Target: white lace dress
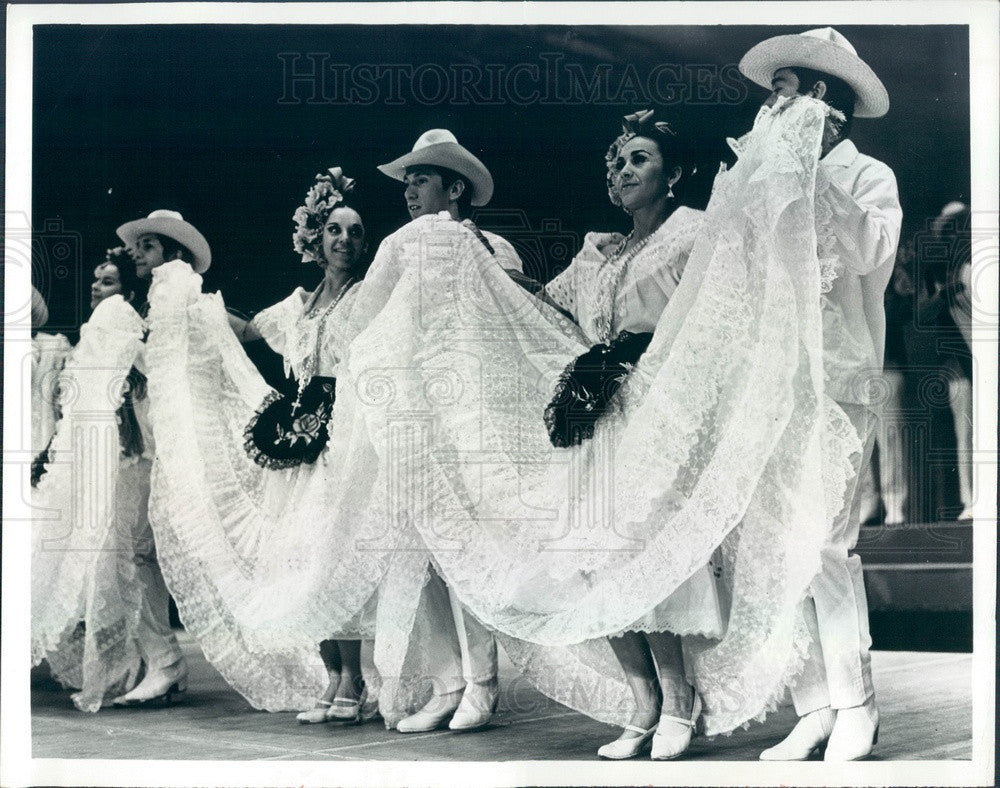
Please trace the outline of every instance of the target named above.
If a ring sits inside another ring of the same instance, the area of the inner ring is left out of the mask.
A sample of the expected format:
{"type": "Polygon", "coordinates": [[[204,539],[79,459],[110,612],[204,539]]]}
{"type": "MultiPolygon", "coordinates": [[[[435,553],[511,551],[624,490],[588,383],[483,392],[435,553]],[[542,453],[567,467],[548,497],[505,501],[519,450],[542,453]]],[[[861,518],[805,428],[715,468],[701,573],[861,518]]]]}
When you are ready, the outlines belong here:
{"type": "Polygon", "coordinates": [[[121,448],[117,412],[123,401],[126,378],[142,347],[143,320],[118,294],[99,303],[88,322],[81,327],[80,340],[70,354],[58,381],[60,421],[56,421],[46,469],[32,495],[32,663],[47,659],[54,676],[66,686],[78,688],[72,699],[79,709],[94,712],[112,698],[132,688],[142,660],[135,636],[139,615],[141,590],[135,574],[130,541],[134,523],[141,517],[149,485],[149,461],[139,456],[125,456],[121,448]]]}
{"type": "MultiPolygon", "coordinates": [[[[573,315],[591,344],[602,342],[602,330],[606,328],[611,339],[623,331],[638,333],[653,332],[662,313],[678,285],[692,247],[703,220],[702,212],[679,206],[650,237],[645,246],[633,257],[615,259],[611,254],[623,238],[619,233],[587,233],[582,248],[569,267],[546,285],[546,292],[558,305],[573,315]]],[[[721,637],[724,629],[722,610],[716,588],[713,566],[710,562],[644,617],[634,622],[628,629],[657,632],[663,631],[714,638],[721,637]]]]}
{"type": "MultiPolygon", "coordinates": [[[[256,465],[244,449],[244,429],[270,390],[244,352],[230,327],[221,295],[201,293],[201,277],[184,264],[172,262],[156,269],[150,293],[149,333],[146,350],[151,419],[158,443],[149,511],[163,574],[185,625],[222,676],[255,707],[273,711],[310,708],[326,687],[328,676],[318,653],[317,642],[334,636],[359,639],[371,636],[371,623],[361,614],[372,606],[384,560],[335,549],[341,539],[352,539],[352,526],[330,516],[335,500],[349,499],[353,491],[342,488],[331,442],[314,463],[272,471],[256,465]],[[280,620],[268,619],[267,612],[277,599],[297,599],[280,620]]],[[[316,374],[335,377],[346,319],[357,289],[348,290],[333,309],[319,316],[305,316],[302,289],[258,315],[254,322],[271,346],[284,356],[287,371],[300,374],[307,356],[318,352],[316,374]]]]}
{"type": "MultiPolygon", "coordinates": [[[[355,396],[338,399],[338,429],[364,429],[379,469],[393,484],[373,490],[372,511],[390,530],[415,531],[449,585],[483,623],[515,640],[549,647],[524,662],[550,694],[609,722],[623,722],[632,708],[616,665],[581,659],[563,670],[546,655],[580,647],[631,627],[679,590],[719,552],[728,621],[722,639],[689,639],[686,666],[704,702],[703,726],[708,733],[727,732],[773,708],[799,671],[808,637],[798,607],[819,565],[820,548],[858,462],[860,443],[844,414],[824,392],[820,265],[815,227],[816,173],[826,106],[805,99],[762,110],[737,165],[720,176],[680,283],[656,322],[653,340],[617,395],[618,407],[599,421],[594,438],[573,449],[553,449],[541,418],[563,367],[591,345],[590,337],[553,310],[522,291],[497,267],[471,232],[436,217],[422,217],[389,238],[357,297],[377,307],[351,348],[339,380],[355,396]]],[[[372,470],[370,457],[357,464],[347,450],[341,484],[363,483],[372,470]]]]}

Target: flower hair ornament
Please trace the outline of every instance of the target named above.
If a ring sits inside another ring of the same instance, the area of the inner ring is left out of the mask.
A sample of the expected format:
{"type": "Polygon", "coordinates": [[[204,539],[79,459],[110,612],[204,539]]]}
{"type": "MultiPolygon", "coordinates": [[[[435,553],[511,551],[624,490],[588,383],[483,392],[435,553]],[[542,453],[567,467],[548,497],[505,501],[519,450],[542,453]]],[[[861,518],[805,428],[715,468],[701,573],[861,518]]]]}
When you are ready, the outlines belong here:
{"type": "Polygon", "coordinates": [[[321,259],[321,238],[324,226],[330,214],[354,189],[355,180],[345,177],[340,167],[328,168],[327,174],[317,174],[315,178],[316,182],[307,193],[304,204],[297,208],[293,217],[296,227],[292,237],[295,251],[302,255],[302,262],[315,262],[321,259]]]}
{"type": "Polygon", "coordinates": [[[609,197],[614,205],[621,207],[620,193],[616,185],[616,163],[621,149],[632,139],[637,136],[666,139],[676,144],[677,134],[667,121],[653,121],[655,110],[651,109],[646,109],[624,116],[621,135],[612,142],[605,156],[607,169],[606,179],[609,197]]]}
{"type": "Polygon", "coordinates": [[[118,261],[133,261],[133,257],[131,253],[125,246],[120,245],[115,247],[107,249],[104,263],[118,266],[118,261]]]}

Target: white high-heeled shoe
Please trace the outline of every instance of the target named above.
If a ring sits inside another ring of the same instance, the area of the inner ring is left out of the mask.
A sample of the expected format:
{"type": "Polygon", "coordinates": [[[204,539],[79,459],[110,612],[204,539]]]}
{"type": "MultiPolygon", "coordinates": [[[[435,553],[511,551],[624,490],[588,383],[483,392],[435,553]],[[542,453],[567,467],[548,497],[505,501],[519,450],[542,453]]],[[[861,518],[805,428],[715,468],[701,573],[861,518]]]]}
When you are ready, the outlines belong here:
{"type": "Polygon", "coordinates": [[[649,745],[657,728],[656,723],[647,730],[634,725],[629,724],[624,727],[625,731],[632,731],[640,735],[636,737],[620,738],[600,747],[597,754],[601,758],[615,760],[622,760],[639,756],[649,745]]]}
{"type": "Polygon", "coordinates": [[[469,683],[464,690],[461,701],[448,726],[450,730],[460,732],[467,732],[479,729],[487,725],[496,711],[499,699],[499,681],[495,678],[490,681],[479,683],[469,683]]]}
{"type": "Polygon", "coordinates": [[[652,739],[651,760],[668,760],[676,758],[685,752],[689,747],[701,709],[701,703],[700,696],[695,692],[692,704],[692,711],[690,719],[662,714],[656,727],[656,732],[652,739]]]}
{"type": "Polygon", "coordinates": [[[879,715],[873,699],[861,706],[838,710],[835,723],[827,745],[824,760],[838,762],[860,760],[868,757],[878,740],[879,726],[879,715]]]}
{"type": "Polygon", "coordinates": [[[807,760],[815,750],[825,744],[830,738],[838,714],[828,706],[803,715],[786,738],[776,745],[761,752],[759,759],[763,761],[800,761],[807,760]]]}

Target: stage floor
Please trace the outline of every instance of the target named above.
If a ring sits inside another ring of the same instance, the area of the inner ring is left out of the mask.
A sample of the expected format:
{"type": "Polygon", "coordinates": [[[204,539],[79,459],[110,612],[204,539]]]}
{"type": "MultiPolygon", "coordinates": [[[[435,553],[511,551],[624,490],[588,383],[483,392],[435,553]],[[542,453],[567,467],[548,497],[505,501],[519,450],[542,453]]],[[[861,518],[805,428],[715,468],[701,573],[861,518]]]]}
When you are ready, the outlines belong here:
{"type": "MultiPolygon", "coordinates": [[[[32,690],[32,757],[39,758],[177,759],[349,761],[366,760],[403,761],[452,760],[477,761],[538,760],[594,760],[597,748],[617,735],[614,729],[558,705],[518,682],[509,663],[501,663],[501,677],[516,708],[504,702],[490,727],[480,732],[461,735],[445,731],[408,736],[385,730],[380,720],[357,726],[298,725],[292,713],[271,714],[255,711],[207,664],[194,640],[181,633],[183,647],[192,667],[186,702],[167,709],[135,710],[106,709],[92,715],[74,710],[68,693],[48,683],[32,690]]],[[[881,716],[880,740],[871,757],[876,760],[971,759],[971,654],[878,651],[871,654],[881,716]]],[[[760,751],[780,740],[794,723],[794,711],[786,706],[749,730],[710,740],[696,738],[685,758],[689,760],[720,761],[756,760],[760,751]]]]}

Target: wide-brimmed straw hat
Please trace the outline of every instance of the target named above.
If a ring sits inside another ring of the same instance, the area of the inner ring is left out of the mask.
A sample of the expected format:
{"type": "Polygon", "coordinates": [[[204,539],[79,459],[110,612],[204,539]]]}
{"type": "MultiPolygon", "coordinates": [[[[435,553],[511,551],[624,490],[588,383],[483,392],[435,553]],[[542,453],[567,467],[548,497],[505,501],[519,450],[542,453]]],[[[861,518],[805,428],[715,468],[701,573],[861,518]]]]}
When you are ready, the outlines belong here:
{"type": "Polygon", "coordinates": [[[160,234],[170,238],[185,246],[192,254],[194,258],[192,266],[196,273],[203,274],[211,265],[211,254],[209,244],[201,233],[192,225],[184,220],[181,214],[171,210],[160,209],[152,211],[147,217],[125,223],[117,229],[118,236],[130,247],[134,247],[139,237],[148,233],[160,234]]]}
{"type": "Polygon", "coordinates": [[[888,94],[883,84],[874,72],[857,54],[855,49],[843,35],[830,26],[795,34],[773,37],[758,44],[745,54],[738,66],[742,74],[757,84],[770,89],[774,72],[781,68],[798,66],[824,72],[840,78],[853,88],[856,95],[855,117],[879,117],[885,115],[889,107],[888,94]]]}
{"type": "Polygon", "coordinates": [[[452,170],[463,176],[468,182],[471,188],[471,205],[479,207],[487,204],[492,197],[494,186],[492,176],[484,164],[468,150],[459,144],[453,133],[445,129],[432,129],[422,134],[417,140],[411,152],[404,155],[389,163],[378,166],[379,171],[390,177],[400,181],[404,180],[406,168],[421,165],[434,165],[452,170]]]}

